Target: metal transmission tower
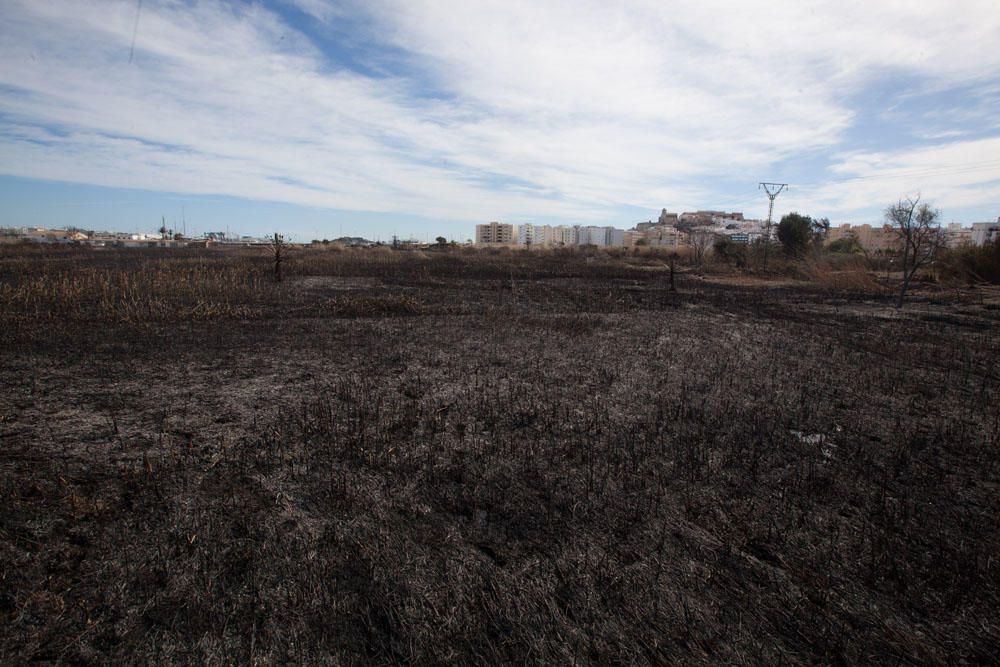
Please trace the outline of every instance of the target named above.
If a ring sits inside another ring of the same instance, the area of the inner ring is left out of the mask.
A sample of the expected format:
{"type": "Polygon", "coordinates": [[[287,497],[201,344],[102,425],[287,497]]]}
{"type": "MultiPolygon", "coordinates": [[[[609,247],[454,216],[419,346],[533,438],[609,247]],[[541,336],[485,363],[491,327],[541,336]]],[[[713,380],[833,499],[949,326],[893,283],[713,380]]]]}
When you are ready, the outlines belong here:
{"type": "Polygon", "coordinates": [[[767,220],[765,228],[764,242],[763,265],[762,269],[766,271],[771,239],[772,220],[774,200],[781,192],[787,188],[787,184],[781,183],[776,183],[760,182],[758,187],[764,190],[769,199],[769,208],[767,220]]]}
{"type": "Polygon", "coordinates": [[[763,189],[769,198],[769,208],[766,226],[767,241],[770,242],[770,235],[772,220],[774,200],[783,190],[787,188],[787,184],[761,182],[758,187],[763,189]]]}

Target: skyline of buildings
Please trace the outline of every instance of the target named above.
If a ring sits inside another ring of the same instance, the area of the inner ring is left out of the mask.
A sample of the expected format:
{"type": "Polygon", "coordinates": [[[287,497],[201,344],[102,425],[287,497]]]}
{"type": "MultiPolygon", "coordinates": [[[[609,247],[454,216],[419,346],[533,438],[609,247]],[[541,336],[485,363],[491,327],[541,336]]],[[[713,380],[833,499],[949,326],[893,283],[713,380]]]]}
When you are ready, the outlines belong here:
{"type": "MultiPolygon", "coordinates": [[[[559,225],[492,221],[476,225],[474,238],[465,242],[478,246],[532,247],[541,248],[568,246],[620,247],[642,246],[674,248],[685,247],[709,247],[721,236],[738,245],[758,242],[767,235],[766,220],[746,218],[741,211],[703,210],[675,213],[663,209],[658,219],[638,222],[627,230],[611,225],[559,225]]],[[[64,228],[48,229],[41,227],[0,227],[0,239],[7,241],[20,240],[42,243],[80,243],[92,245],[142,246],[170,246],[195,243],[248,245],[266,243],[267,239],[227,232],[207,232],[195,237],[161,233],[92,231],[70,226],[64,228]]],[[[825,246],[848,238],[867,251],[883,251],[893,248],[899,235],[889,224],[843,223],[828,227],[823,237],[825,246]]],[[[980,246],[1000,238],[1000,216],[993,222],[975,222],[969,225],[952,222],[939,227],[947,237],[947,245],[953,248],[965,245],[980,246]]],[[[771,238],[776,243],[778,221],[772,221],[771,238]]],[[[414,238],[407,245],[420,244],[414,238]]]]}
{"type": "MultiPolygon", "coordinates": [[[[770,231],[766,220],[744,218],[743,213],[712,210],[672,213],[663,209],[657,221],[638,222],[630,230],[610,226],[576,225],[536,225],[532,223],[506,223],[494,221],[476,226],[475,246],[538,247],[581,246],[610,247],[632,247],[637,245],[655,247],[710,246],[719,236],[737,244],[752,244],[769,236],[776,243],[778,221],[772,221],[770,231]]],[[[898,232],[888,224],[877,225],[844,223],[830,228],[825,232],[823,244],[828,245],[842,239],[850,239],[866,251],[884,251],[892,249],[898,241],[898,232]]],[[[1000,239],[1000,216],[996,222],[975,222],[968,226],[955,223],[940,226],[941,232],[947,236],[947,246],[980,245],[1000,239]]]]}

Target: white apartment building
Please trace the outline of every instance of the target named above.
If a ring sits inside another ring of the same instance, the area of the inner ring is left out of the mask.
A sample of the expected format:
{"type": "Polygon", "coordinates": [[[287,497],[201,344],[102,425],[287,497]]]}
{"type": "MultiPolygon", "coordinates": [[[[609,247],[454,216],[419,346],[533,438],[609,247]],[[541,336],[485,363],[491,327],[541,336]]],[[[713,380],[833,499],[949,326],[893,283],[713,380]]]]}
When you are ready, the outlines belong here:
{"type": "Polygon", "coordinates": [[[555,245],[561,245],[570,246],[579,244],[579,226],[574,226],[563,225],[553,228],[554,241],[555,245]]]}
{"type": "Polygon", "coordinates": [[[565,244],[564,237],[565,226],[538,225],[526,224],[521,224],[519,228],[518,241],[519,245],[545,247],[555,246],[565,244]]]}
{"type": "Polygon", "coordinates": [[[522,224],[518,225],[517,240],[517,244],[521,246],[525,246],[544,245],[545,230],[542,226],[538,226],[530,224],[522,224]]]}
{"type": "MultiPolygon", "coordinates": [[[[602,247],[632,247],[639,240],[644,238],[648,235],[641,231],[620,229],[610,226],[551,225],[515,224],[493,222],[476,226],[476,245],[515,245],[523,247],[541,247],[591,245],[602,247]]],[[[671,227],[666,227],[664,233],[682,236],[684,234],[671,227]]]]}
{"type": "Polygon", "coordinates": [[[580,227],[578,232],[579,236],[578,241],[578,245],[592,245],[600,247],[621,247],[634,244],[638,236],[634,233],[621,229],[609,226],[589,226],[585,227],[580,227]]]}
{"type": "Polygon", "coordinates": [[[980,246],[997,241],[1000,236],[1000,217],[997,222],[993,223],[987,222],[973,223],[971,227],[971,237],[973,245],[980,246]]]}
{"type": "Polygon", "coordinates": [[[578,237],[577,227],[563,225],[558,226],[544,225],[522,224],[518,226],[517,244],[523,246],[546,247],[566,245],[576,245],[578,237]]]}
{"type": "Polygon", "coordinates": [[[579,228],[579,245],[592,245],[600,247],[606,247],[612,245],[612,236],[614,228],[610,227],[587,226],[579,228]]]}

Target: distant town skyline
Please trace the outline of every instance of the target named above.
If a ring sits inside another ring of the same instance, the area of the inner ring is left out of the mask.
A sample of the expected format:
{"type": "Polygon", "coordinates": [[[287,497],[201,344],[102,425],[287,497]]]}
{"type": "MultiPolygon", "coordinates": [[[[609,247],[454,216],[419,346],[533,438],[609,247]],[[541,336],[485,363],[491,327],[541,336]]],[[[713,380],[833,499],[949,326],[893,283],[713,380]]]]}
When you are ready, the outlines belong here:
{"type": "Polygon", "coordinates": [[[723,209],[766,218],[767,200],[757,181],[788,182],[791,187],[775,201],[775,220],[792,210],[842,223],[879,223],[883,208],[914,193],[942,210],[944,223],[994,221],[1000,213],[1000,17],[992,1],[776,3],[680,2],[571,3],[288,0],[268,3],[210,0],[192,4],[150,0],[0,0],[5,21],[0,24],[0,224],[143,231],[157,229],[161,218],[194,234],[228,229],[253,236],[278,230],[301,241],[342,236],[470,239],[476,224],[490,222],[631,226],[667,210],[723,209]]]}

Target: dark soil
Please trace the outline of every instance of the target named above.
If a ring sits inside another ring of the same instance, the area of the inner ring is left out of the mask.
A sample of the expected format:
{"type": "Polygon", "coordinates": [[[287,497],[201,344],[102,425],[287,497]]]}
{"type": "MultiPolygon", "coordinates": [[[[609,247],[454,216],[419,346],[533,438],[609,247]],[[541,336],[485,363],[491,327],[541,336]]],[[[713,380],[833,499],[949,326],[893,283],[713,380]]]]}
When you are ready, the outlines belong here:
{"type": "Polygon", "coordinates": [[[291,255],[281,285],[268,282],[266,257],[212,253],[14,249],[0,258],[0,663],[582,663],[995,663],[1000,661],[1000,312],[981,290],[926,290],[897,312],[886,292],[828,292],[803,283],[728,284],[681,272],[673,293],[657,258],[556,253],[396,253],[380,250],[291,255]]]}

